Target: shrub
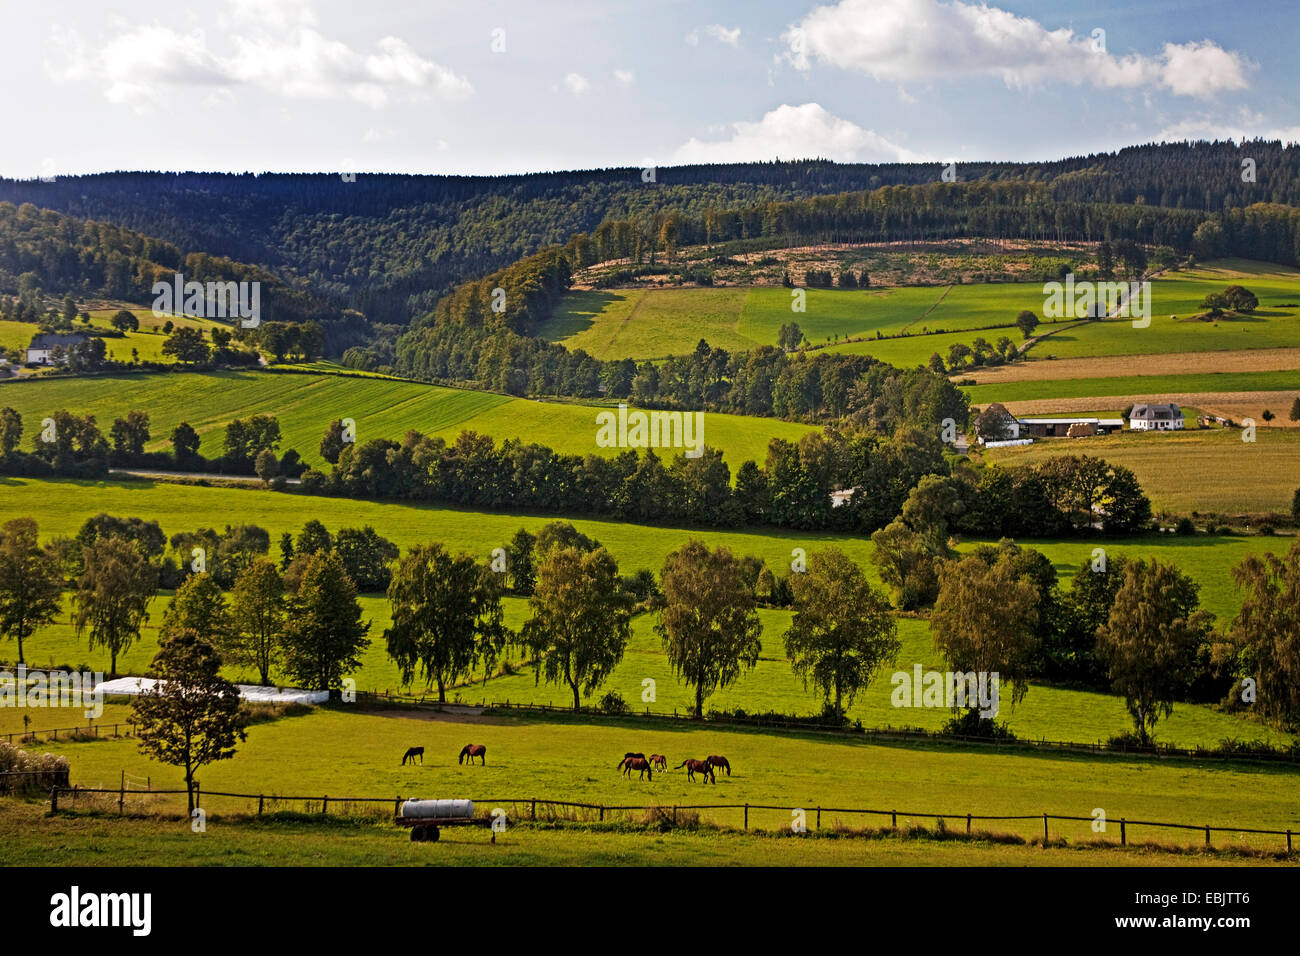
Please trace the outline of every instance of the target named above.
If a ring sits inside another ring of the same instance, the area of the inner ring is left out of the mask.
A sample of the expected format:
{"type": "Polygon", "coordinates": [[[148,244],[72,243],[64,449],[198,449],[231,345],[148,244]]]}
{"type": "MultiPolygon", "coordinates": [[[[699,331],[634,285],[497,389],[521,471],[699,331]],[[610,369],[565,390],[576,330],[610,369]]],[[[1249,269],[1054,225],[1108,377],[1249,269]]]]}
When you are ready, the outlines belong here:
{"type": "Polygon", "coordinates": [[[1181,517],[1178,521],[1175,527],[1175,533],[1179,535],[1194,535],[1196,531],[1195,525],[1189,517],[1181,517]]]}
{"type": "Polygon", "coordinates": [[[19,749],[8,743],[0,742],[0,773],[25,773],[33,775],[24,778],[0,777],[0,793],[47,793],[52,786],[68,786],[69,763],[65,757],[48,753],[38,754],[19,749]]]}
{"type": "Polygon", "coordinates": [[[620,694],[614,691],[609,691],[602,696],[598,702],[598,706],[601,711],[610,714],[623,714],[628,712],[628,708],[625,700],[620,694]]]}

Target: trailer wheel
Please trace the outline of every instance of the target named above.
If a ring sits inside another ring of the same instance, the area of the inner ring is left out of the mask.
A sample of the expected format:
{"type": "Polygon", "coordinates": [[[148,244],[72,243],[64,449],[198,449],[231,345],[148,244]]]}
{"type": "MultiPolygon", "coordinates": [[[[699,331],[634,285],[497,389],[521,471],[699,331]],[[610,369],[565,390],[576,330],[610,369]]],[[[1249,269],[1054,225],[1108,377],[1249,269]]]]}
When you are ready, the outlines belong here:
{"type": "Polygon", "coordinates": [[[427,839],[425,827],[416,826],[411,828],[410,840],[414,842],[422,842],[427,839]]]}
{"type": "Polygon", "coordinates": [[[440,828],[436,826],[431,826],[428,831],[427,838],[430,842],[437,842],[440,837],[440,828]]]}

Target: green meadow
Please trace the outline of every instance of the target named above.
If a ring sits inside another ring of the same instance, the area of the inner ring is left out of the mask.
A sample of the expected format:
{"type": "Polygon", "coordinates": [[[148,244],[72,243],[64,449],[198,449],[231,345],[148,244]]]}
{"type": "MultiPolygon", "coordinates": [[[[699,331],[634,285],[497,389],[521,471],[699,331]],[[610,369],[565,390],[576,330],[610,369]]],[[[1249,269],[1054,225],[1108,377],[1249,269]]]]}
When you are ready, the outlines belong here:
{"type": "MultiPolygon", "coordinates": [[[[40,419],[60,408],[95,416],[105,432],[115,418],[133,409],[144,409],[151,415],[152,450],[170,449],[169,434],[180,421],[187,421],[201,434],[201,453],[213,458],[221,454],[225,427],[232,419],[267,413],[277,417],[283,437],[281,449],[296,448],[309,465],[322,466],[318,443],[333,419],[353,418],[359,443],[377,437],[399,440],[409,428],[453,440],[462,430],[473,430],[501,441],[510,438],[547,445],[562,453],[614,455],[621,449],[596,446],[596,413],[611,406],[521,399],[498,394],[373,377],[245,371],[232,372],[129,374],[0,384],[0,406],[12,406],[23,415],[28,435],[35,434],[40,419]]],[[[744,460],[764,461],[770,438],[797,439],[813,427],[774,419],[705,413],[704,444],[722,451],[734,474],[744,460]]]]}
{"type": "MultiPolygon", "coordinates": [[[[139,361],[146,361],[170,363],[174,361],[173,357],[163,354],[162,347],[168,337],[160,331],[164,323],[170,320],[174,326],[199,328],[205,331],[215,327],[230,328],[227,323],[182,316],[156,317],[150,309],[123,306],[136,317],[140,324],[139,331],[125,333],[122,337],[105,337],[107,358],[121,362],[132,362],[132,349],[139,361]]],[[[35,323],[0,320],[0,350],[18,350],[25,361],[25,349],[39,330],[35,323]]],[[[112,329],[111,318],[119,311],[118,307],[88,310],[93,328],[112,329]]],[[[85,328],[79,319],[73,322],[74,333],[85,328]]]]}
{"type": "Polygon", "coordinates": [[[1152,323],[1136,330],[1129,319],[1088,323],[1072,328],[1073,320],[1052,321],[1045,319],[1043,282],[871,288],[863,290],[807,289],[804,312],[792,311],[793,289],[774,287],[635,289],[574,292],[567,295],[538,334],[603,359],[659,358],[692,350],[700,339],[731,351],[776,344],[779,327],[792,321],[799,324],[810,344],[855,354],[869,354],[901,367],[924,363],[934,351],[945,357],[950,345],[982,336],[992,342],[1006,334],[1018,343],[1022,340],[1013,320],[1025,308],[1044,320],[1039,333],[1060,329],[1035,347],[1038,352],[1065,357],[1260,348],[1300,344],[1300,270],[1230,258],[1152,280],[1152,323]],[[1194,319],[1205,295],[1235,283],[1245,284],[1261,299],[1257,313],[1213,322],[1194,319]],[[875,339],[907,333],[905,338],[875,339]]]}

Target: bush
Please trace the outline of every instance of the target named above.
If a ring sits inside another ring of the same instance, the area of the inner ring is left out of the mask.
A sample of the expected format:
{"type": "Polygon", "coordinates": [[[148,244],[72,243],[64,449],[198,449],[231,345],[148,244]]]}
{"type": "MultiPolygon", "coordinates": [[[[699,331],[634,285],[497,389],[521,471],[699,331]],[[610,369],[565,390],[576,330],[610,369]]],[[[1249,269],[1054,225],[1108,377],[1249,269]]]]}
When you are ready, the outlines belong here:
{"type": "Polygon", "coordinates": [[[0,777],[0,793],[46,793],[54,786],[68,786],[69,764],[65,757],[48,753],[36,754],[19,749],[8,743],[0,742],[0,773],[27,773],[33,775],[24,778],[0,777]]]}
{"type": "Polygon", "coordinates": [[[1189,517],[1184,517],[1179,519],[1175,527],[1175,533],[1179,535],[1194,535],[1196,531],[1195,525],[1189,517]]]}
{"type": "Polygon", "coordinates": [[[1005,722],[998,723],[995,719],[981,717],[978,710],[968,708],[965,712],[948,720],[941,729],[941,734],[966,737],[974,737],[992,740],[1015,740],[1016,737],[1005,722]]]}
{"type": "Polygon", "coordinates": [[[1272,524],[1265,522],[1257,525],[1256,533],[1261,536],[1271,536],[1275,534],[1275,529],[1272,524]]]}
{"type": "Polygon", "coordinates": [[[609,691],[601,697],[598,703],[598,708],[602,711],[609,714],[624,714],[628,712],[628,707],[623,697],[618,693],[614,691],[609,691]]]}

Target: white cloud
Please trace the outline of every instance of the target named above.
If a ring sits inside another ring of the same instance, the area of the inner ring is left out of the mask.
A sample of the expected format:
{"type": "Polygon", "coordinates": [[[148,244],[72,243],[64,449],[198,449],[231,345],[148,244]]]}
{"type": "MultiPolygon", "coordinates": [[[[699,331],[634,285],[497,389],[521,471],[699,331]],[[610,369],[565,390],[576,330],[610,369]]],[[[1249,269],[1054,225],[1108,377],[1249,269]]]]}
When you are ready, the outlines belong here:
{"type": "Polygon", "coordinates": [[[574,72],[569,72],[565,77],[563,81],[563,86],[566,91],[575,95],[579,95],[587,91],[590,87],[590,83],[585,77],[578,73],[574,72]]]}
{"type": "Polygon", "coordinates": [[[613,74],[615,79],[620,85],[629,86],[635,83],[635,75],[632,71],[623,69],[614,69],[613,74]]]}
{"type": "Polygon", "coordinates": [[[1252,65],[1240,54],[1223,49],[1209,40],[1180,44],[1166,43],[1158,57],[1135,54],[1118,57],[1095,46],[1093,37],[1065,28],[1050,30],[1034,20],[992,6],[934,0],[841,0],[835,5],[818,7],[782,35],[788,49],[782,56],[800,70],[810,69],[813,61],[865,73],[878,80],[899,83],[980,76],[998,76],[1010,87],[1038,86],[1057,82],[1119,88],[1161,87],[1180,95],[1203,97],[1222,91],[1245,89],[1252,65]]]}
{"type": "Polygon", "coordinates": [[[674,164],[726,163],[778,159],[824,158],[842,162],[922,161],[924,157],[892,142],[877,133],[835,116],[816,103],[807,103],[800,106],[783,105],[767,113],[758,122],[740,121],[726,125],[731,134],[723,139],[704,141],[692,138],[673,152],[671,159],[674,164]]]}
{"type": "Polygon", "coordinates": [[[685,42],[692,46],[698,46],[702,35],[733,47],[739,47],[740,27],[728,28],[719,24],[711,24],[691,31],[686,35],[685,42]]]}
{"type": "Polygon", "coordinates": [[[221,20],[224,53],[212,48],[203,29],[182,33],[160,23],[118,26],[116,33],[93,50],[73,31],[55,29],[45,67],[56,80],[101,83],[106,99],[142,110],[160,103],[169,90],[199,86],[232,88],[247,87],[293,99],[348,100],[379,108],[398,98],[461,100],[474,93],[468,79],[420,55],[403,40],[392,36],[380,38],[368,52],[325,37],[314,28],[315,17],[305,0],[278,0],[265,4],[244,0],[229,0],[230,10],[221,20]]]}

